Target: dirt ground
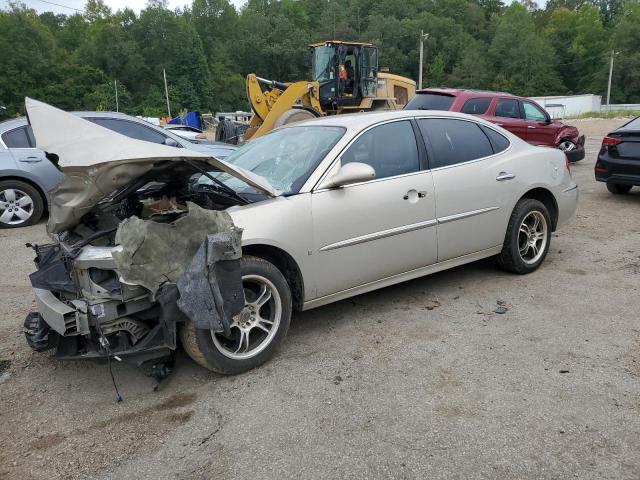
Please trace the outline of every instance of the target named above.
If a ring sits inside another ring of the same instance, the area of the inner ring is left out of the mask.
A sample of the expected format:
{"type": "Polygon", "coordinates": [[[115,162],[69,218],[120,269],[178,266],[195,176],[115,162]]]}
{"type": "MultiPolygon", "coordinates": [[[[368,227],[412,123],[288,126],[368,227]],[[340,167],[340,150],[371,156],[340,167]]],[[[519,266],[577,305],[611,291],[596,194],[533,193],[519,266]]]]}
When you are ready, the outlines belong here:
{"type": "Polygon", "coordinates": [[[237,377],[220,377],[199,367],[179,353],[174,374],[159,392],[153,392],[153,381],[134,368],[117,363],[115,373],[124,402],[117,404],[106,364],[58,361],[28,349],[21,330],[23,318],[35,306],[27,276],[32,270],[32,254],[23,244],[45,241],[44,224],[25,229],[0,231],[0,458],[0,479],[158,479],[306,478],[551,479],[639,479],[640,470],[640,188],[625,196],[614,196],[593,179],[593,166],[602,136],[623,120],[578,120],[574,122],[587,136],[587,158],[571,167],[582,195],[575,223],[556,233],[543,268],[528,276],[516,276],[499,271],[491,261],[483,261],[385,289],[294,316],[290,333],[279,353],[263,367],[237,377]],[[510,309],[504,314],[492,313],[500,300],[510,309]]]}

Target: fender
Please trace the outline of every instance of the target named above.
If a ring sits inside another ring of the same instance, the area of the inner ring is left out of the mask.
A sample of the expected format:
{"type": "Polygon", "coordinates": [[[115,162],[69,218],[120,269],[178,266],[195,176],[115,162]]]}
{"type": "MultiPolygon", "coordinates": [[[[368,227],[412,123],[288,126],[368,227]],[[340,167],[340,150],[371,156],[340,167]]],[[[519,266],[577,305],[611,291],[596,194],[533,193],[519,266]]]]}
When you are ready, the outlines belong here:
{"type": "Polygon", "coordinates": [[[579,133],[577,128],[560,122],[559,130],[557,130],[554,142],[554,146],[558,146],[562,140],[567,139],[571,140],[574,144],[578,144],[579,133]]]}

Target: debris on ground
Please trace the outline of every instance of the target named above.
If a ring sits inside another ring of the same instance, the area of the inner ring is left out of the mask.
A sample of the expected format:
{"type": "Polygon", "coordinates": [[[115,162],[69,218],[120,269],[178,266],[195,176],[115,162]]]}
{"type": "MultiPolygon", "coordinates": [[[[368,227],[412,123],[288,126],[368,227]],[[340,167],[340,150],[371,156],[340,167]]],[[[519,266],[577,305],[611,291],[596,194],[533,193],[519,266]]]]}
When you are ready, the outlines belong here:
{"type": "Polygon", "coordinates": [[[426,309],[428,310],[432,310],[440,306],[441,305],[439,301],[437,300],[429,300],[425,306],[426,309]]]}
{"type": "Polygon", "coordinates": [[[496,303],[496,308],[494,308],[493,312],[497,314],[504,314],[510,309],[506,306],[506,302],[504,300],[498,299],[496,303]]]}

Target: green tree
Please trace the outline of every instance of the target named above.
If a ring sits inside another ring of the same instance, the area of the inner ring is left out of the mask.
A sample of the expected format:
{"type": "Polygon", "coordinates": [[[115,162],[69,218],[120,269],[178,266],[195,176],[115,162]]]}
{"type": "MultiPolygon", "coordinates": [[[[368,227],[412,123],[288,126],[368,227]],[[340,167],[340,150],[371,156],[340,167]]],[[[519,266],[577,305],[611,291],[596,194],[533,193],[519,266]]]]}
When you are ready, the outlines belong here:
{"type": "Polygon", "coordinates": [[[562,93],[564,88],[558,75],[554,69],[555,52],[547,40],[538,34],[530,12],[524,7],[518,3],[514,3],[505,10],[498,23],[495,34],[489,52],[490,58],[495,66],[496,76],[494,83],[494,89],[508,84],[513,93],[530,96],[535,95],[550,95],[562,93]]]}

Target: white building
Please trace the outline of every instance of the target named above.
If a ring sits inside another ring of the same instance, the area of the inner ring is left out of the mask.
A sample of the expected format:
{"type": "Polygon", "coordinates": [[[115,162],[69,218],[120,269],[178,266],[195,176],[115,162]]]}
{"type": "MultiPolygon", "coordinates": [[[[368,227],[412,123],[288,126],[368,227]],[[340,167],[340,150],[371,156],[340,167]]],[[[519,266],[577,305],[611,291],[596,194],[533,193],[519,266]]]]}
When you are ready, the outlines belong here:
{"type": "Polygon", "coordinates": [[[575,116],[589,112],[601,112],[601,96],[590,94],[582,94],[584,95],[556,96],[529,97],[538,103],[546,109],[553,118],[561,118],[571,116],[575,116]]]}

